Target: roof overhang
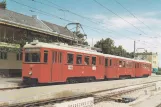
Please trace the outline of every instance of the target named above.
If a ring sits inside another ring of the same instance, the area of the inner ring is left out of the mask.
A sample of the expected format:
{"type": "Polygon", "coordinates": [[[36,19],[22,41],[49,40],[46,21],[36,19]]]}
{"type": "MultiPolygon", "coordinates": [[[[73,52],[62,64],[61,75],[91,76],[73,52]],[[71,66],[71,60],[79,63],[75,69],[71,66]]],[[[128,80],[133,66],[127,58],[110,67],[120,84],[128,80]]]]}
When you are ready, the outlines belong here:
{"type": "Polygon", "coordinates": [[[20,45],[18,44],[13,44],[4,42],[0,42],[0,47],[15,48],[20,48],[20,45]]]}
{"type": "Polygon", "coordinates": [[[60,37],[62,37],[62,38],[74,41],[77,41],[77,38],[66,36],[68,35],[58,34],[59,33],[49,31],[42,29],[30,26],[23,24],[18,23],[11,21],[0,18],[0,24],[11,26],[19,28],[26,29],[28,30],[37,32],[42,33],[48,35],[60,37]]]}

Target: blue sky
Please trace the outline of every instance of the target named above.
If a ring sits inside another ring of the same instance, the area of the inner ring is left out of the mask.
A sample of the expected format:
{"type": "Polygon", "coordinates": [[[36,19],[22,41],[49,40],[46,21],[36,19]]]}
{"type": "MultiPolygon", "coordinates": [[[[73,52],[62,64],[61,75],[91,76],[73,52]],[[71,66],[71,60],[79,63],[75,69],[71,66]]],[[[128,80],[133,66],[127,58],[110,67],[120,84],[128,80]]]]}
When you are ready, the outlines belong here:
{"type": "Polygon", "coordinates": [[[161,50],[158,48],[161,46],[161,42],[159,41],[161,37],[161,19],[161,0],[116,0],[120,3],[133,14],[136,16],[134,17],[130,14],[123,8],[114,0],[96,0],[100,3],[120,16],[120,17],[117,16],[102,7],[93,0],[34,0],[37,1],[35,2],[31,0],[13,0],[18,2],[40,10],[43,11],[43,12],[40,12],[34,9],[23,6],[16,3],[11,0],[7,0],[7,9],[31,16],[32,15],[38,15],[39,19],[48,21],[59,25],[64,26],[70,22],[68,22],[64,21],[53,17],[53,16],[48,15],[44,15],[44,12],[46,12],[50,14],[55,15],[73,22],[78,22],[82,24],[82,25],[86,25],[90,26],[90,28],[83,26],[85,32],[88,36],[88,40],[89,44],[92,44],[92,37],[94,41],[94,43],[102,38],[106,38],[109,37],[115,40],[115,44],[118,45],[122,45],[125,49],[129,51],[133,51],[133,41],[136,40],[136,48],[144,48],[148,50],[149,51],[161,53],[161,50]],[[68,11],[64,12],[59,9],[56,8],[60,8],[54,5],[55,4],[61,6],[65,9],[86,17],[92,19],[95,23],[89,21],[84,18],[71,14],[68,11]],[[95,30],[91,30],[91,26],[92,28],[97,28],[97,31],[95,30]],[[36,2],[38,1],[44,3],[42,4],[36,2]],[[45,4],[49,5],[48,6],[44,5],[45,4]],[[54,4],[50,4],[53,2],[54,4]],[[123,18],[124,20],[120,19],[123,18]]]}

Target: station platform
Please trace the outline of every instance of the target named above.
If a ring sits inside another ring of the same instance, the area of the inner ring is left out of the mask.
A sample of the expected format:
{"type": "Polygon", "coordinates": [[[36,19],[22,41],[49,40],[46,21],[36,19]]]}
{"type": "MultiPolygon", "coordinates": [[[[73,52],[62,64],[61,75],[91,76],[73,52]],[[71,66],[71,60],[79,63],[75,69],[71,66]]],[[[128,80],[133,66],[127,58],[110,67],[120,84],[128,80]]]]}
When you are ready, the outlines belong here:
{"type": "Polygon", "coordinates": [[[16,87],[21,85],[22,81],[20,77],[15,77],[17,78],[0,78],[0,88],[7,88],[16,87]]]}
{"type": "MultiPolygon", "coordinates": [[[[35,87],[16,89],[12,90],[0,91],[0,105],[7,104],[14,104],[30,102],[34,101],[43,100],[51,98],[58,98],[70,96],[84,93],[88,93],[96,91],[111,89],[121,87],[143,83],[154,81],[161,81],[161,76],[149,76],[151,77],[143,78],[128,79],[122,80],[117,80],[103,81],[86,83],[68,84],[64,84],[45,86],[35,87]]],[[[19,84],[20,79],[21,78],[17,78],[17,81],[19,84]]],[[[8,82],[9,82],[9,80],[5,81],[8,82]]],[[[16,83],[16,80],[14,80],[15,81],[16,83]]]]}

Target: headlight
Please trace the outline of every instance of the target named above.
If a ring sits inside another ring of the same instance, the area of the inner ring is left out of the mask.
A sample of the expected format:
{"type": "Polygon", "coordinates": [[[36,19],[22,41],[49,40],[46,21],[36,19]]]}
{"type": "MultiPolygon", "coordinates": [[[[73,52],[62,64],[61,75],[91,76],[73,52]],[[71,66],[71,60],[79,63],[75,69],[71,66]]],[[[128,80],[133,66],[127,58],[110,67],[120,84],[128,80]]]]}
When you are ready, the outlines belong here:
{"type": "Polygon", "coordinates": [[[29,75],[32,75],[32,71],[31,72],[30,70],[29,75]]]}

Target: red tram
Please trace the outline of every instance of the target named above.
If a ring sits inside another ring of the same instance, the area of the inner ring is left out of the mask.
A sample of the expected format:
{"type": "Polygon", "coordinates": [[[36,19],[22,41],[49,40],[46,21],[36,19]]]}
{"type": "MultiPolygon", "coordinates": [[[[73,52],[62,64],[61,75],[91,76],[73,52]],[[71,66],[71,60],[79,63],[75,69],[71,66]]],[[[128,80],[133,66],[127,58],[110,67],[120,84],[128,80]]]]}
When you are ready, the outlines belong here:
{"type": "Polygon", "coordinates": [[[22,78],[24,82],[41,83],[46,83],[67,82],[77,82],[77,81],[81,82],[85,80],[86,81],[91,81],[104,79],[121,78],[128,78],[137,77],[150,76],[151,74],[151,63],[150,63],[146,61],[136,60],[112,55],[104,54],[97,52],[97,51],[86,48],[70,46],[64,44],[56,43],[51,44],[35,41],[25,45],[23,51],[23,59],[22,74],[22,78]]]}

